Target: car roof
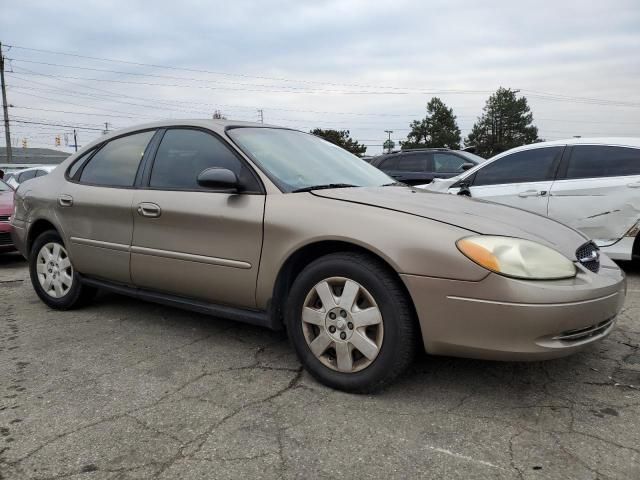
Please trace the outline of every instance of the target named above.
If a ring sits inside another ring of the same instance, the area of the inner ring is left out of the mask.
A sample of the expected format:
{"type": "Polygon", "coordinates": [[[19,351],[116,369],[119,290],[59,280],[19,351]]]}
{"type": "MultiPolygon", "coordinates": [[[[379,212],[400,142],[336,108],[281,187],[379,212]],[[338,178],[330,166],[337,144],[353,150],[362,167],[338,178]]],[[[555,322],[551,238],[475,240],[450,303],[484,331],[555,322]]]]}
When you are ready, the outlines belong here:
{"type": "Polygon", "coordinates": [[[144,130],[167,127],[199,127],[208,129],[220,134],[224,134],[227,129],[238,127],[273,128],[292,130],[296,130],[288,127],[281,126],[263,123],[243,121],[215,119],[169,119],[158,121],[138,124],[111,132],[96,139],[85,146],[74,155],[75,158],[94,147],[110,139],[131,133],[144,130]]]}
{"type": "Polygon", "coordinates": [[[411,153],[430,152],[438,152],[461,153],[467,153],[460,150],[455,150],[444,147],[433,147],[431,148],[423,148],[409,149],[391,152],[392,153],[384,153],[373,157],[370,163],[374,164],[379,162],[383,159],[399,157],[400,156],[411,153]]]}
{"type": "Polygon", "coordinates": [[[568,145],[610,145],[636,147],[640,147],[640,137],[581,137],[577,138],[573,138],[550,141],[540,142],[517,147],[501,153],[500,156],[504,153],[538,148],[547,146],[568,145]]]}

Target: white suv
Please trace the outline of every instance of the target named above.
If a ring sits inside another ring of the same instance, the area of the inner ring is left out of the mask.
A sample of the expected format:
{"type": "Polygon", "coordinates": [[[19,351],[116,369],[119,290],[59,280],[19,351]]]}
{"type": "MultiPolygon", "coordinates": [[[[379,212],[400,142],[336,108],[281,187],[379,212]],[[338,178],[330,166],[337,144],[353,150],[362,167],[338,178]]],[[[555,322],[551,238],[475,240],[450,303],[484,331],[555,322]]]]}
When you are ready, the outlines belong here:
{"type": "Polygon", "coordinates": [[[521,208],[554,218],[581,231],[594,240],[599,247],[613,259],[628,260],[640,253],[640,138],[576,138],[568,140],[544,142],[511,149],[453,178],[440,180],[420,187],[433,191],[468,194],[475,198],[485,199],[521,208]]]}

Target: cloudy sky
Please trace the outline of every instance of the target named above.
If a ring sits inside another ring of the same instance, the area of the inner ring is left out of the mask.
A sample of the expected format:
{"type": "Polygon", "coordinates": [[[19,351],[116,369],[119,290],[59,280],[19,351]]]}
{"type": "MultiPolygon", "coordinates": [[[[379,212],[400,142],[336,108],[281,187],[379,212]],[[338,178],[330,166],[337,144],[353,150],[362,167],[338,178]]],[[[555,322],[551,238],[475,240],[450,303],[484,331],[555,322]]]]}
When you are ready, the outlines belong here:
{"type": "Polygon", "coordinates": [[[60,2],[23,0],[19,2],[3,2],[0,18],[0,34],[7,63],[8,94],[15,142],[28,138],[28,146],[53,146],[55,136],[68,134],[77,126],[81,145],[100,135],[106,121],[112,129],[161,118],[207,118],[216,110],[233,119],[256,120],[261,108],[266,122],[308,130],[314,127],[348,129],[355,138],[370,146],[367,153],[378,153],[389,129],[395,141],[405,138],[411,120],[424,116],[426,102],[436,94],[453,108],[464,136],[468,133],[489,94],[500,86],[519,89],[529,100],[540,135],[547,140],[576,136],[640,136],[640,4],[639,0],[591,1],[402,1],[243,0],[227,1],[74,1],[60,2]]]}

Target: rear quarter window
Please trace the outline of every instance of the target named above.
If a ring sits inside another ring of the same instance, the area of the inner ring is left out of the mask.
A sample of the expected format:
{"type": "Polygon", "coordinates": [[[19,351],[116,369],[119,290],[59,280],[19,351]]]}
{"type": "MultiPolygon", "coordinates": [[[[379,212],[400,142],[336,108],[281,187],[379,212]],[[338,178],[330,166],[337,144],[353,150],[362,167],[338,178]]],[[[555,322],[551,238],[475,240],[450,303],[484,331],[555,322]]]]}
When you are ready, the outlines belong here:
{"type": "Polygon", "coordinates": [[[382,170],[395,170],[396,168],[397,162],[397,158],[395,157],[393,158],[388,158],[381,161],[376,167],[382,170]]]}

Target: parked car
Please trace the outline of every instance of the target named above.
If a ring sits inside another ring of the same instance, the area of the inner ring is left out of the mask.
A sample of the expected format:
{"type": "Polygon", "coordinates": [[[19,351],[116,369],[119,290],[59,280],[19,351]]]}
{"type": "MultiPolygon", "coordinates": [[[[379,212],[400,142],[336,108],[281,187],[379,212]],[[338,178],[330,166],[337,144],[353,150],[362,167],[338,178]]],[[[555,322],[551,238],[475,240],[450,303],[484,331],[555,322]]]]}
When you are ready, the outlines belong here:
{"type": "Polygon", "coordinates": [[[429,190],[459,194],[461,187],[472,196],[521,208],[551,217],[581,231],[590,238],[613,259],[628,260],[640,253],[640,138],[577,138],[568,140],[538,143],[509,150],[456,177],[421,186],[429,190]]]}
{"type": "Polygon", "coordinates": [[[372,159],[370,163],[399,181],[409,185],[424,184],[430,182],[435,178],[449,178],[457,175],[483,162],[485,159],[469,152],[445,149],[417,149],[407,150],[381,155],[372,159]]]}
{"type": "Polygon", "coordinates": [[[44,165],[42,166],[34,167],[22,169],[22,170],[15,172],[8,178],[7,183],[14,188],[16,188],[22,183],[30,179],[46,175],[55,169],[57,167],[54,165],[44,165]]]}
{"type": "Polygon", "coordinates": [[[532,360],[565,356],[597,341],[611,332],[625,296],[625,279],[619,268],[579,232],[541,216],[489,202],[430,193],[402,185],[349,152],[310,134],[261,124],[208,120],[177,120],[143,125],[101,137],[49,174],[21,185],[16,192],[16,211],[12,221],[16,246],[29,260],[30,281],[41,300],[54,309],[69,309],[89,300],[97,287],[145,299],[286,331],[304,367],[323,383],[346,391],[373,391],[391,383],[410,363],[419,342],[429,353],[509,360],[532,360]]]}
{"type": "Polygon", "coordinates": [[[9,222],[14,206],[14,192],[12,187],[0,180],[0,253],[3,252],[14,250],[14,247],[10,232],[11,232],[11,226],[9,222]]]}

